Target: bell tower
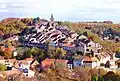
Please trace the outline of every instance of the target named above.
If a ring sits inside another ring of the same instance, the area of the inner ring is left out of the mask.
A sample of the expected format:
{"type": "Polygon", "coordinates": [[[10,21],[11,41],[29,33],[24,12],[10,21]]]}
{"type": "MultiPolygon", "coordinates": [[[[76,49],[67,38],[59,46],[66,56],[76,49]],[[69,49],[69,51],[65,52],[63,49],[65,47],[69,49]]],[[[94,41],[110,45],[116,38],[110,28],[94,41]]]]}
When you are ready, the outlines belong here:
{"type": "Polygon", "coordinates": [[[51,14],[50,21],[53,22],[54,22],[53,14],[51,14]]]}
{"type": "Polygon", "coordinates": [[[56,26],[54,24],[54,19],[53,14],[51,14],[50,21],[50,26],[54,26],[52,27],[56,26]]]}

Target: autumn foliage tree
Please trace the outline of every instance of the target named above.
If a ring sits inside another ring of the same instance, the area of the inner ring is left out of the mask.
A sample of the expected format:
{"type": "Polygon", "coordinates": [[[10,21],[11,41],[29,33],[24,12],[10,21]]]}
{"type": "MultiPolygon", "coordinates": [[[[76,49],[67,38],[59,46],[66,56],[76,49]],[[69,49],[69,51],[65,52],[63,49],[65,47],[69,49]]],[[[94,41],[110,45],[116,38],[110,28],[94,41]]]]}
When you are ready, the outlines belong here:
{"type": "Polygon", "coordinates": [[[9,48],[5,48],[4,53],[5,58],[9,59],[12,58],[12,50],[9,48]]]}
{"type": "Polygon", "coordinates": [[[21,23],[20,19],[15,18],[17,19],[13,18],[7,18],[9,19],[5,19],[1,21],[0,26],[0,30],[4,32],[6,34],[11,34],[9,33],[14,34],[21,32],[20,31],[26,27],[26,26],[22,21],[21,23]]]}

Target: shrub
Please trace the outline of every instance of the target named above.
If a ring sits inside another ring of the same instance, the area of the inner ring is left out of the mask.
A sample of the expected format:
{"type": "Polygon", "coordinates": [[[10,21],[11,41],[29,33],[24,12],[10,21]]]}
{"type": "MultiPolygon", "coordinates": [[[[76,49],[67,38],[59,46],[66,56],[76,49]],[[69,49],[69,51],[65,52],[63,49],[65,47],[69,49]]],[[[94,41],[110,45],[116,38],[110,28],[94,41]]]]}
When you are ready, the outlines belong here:
{"type": "Polygon", "coordinates": [[[7,68],[5,65],[1,64],[0,65],[0,71],[4,71],[8,69],[7,68]]]}
{"type": "Polygon", "coordinates": [[[103,63],[101,63],[100,66],[105,66],[105,64],[103,63]]]}

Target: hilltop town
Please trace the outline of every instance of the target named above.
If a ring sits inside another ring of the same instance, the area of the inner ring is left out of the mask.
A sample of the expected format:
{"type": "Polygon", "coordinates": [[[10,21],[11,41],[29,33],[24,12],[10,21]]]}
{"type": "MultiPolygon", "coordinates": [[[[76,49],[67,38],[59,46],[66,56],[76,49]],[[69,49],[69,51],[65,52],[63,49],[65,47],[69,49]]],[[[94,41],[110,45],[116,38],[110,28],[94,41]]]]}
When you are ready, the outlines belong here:
{"type": "Polygon", "coordinates": [[[111,81],[120,81],[120,30],[120,26],[119,24],[115,24],[111,21],[107,21],[99,22],[95,21],[91,22],[76,22],[76,23],[65,21],[64,22],[60,21],[55,21],[53,15],[50,15],[50,20],[40,19],[39,17],[35,18],[9,18],[5,19],[0,22],[0,78],[1,76],[0,81],[52,81],[50,80],[57,81],[111,81]]]}

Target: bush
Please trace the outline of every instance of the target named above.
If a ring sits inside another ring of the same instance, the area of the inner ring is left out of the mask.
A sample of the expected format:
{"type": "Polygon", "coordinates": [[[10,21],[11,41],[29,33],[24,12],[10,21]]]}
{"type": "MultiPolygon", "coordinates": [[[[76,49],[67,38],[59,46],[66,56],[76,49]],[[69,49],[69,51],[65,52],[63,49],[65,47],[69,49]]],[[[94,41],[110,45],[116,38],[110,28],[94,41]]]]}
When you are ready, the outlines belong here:
{"type": "Polygon", "coordinates": [[[101,75],[102,76],[107,74],[107,71],[103,70],[105,69],[99,68],[98,71],[99,75],[101,75]]]}
{"type": "Polygon", "coordinates": [[[0,65],[0,71],[4,71],[8,69],[7,68],[5,65],[1,64],[0,65]]]}
{"type": "Polygon", "coordinates": [[[105,64],[103,63],[101,63],[100,66],[105,66],[105,64]]]}

